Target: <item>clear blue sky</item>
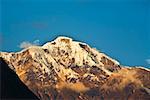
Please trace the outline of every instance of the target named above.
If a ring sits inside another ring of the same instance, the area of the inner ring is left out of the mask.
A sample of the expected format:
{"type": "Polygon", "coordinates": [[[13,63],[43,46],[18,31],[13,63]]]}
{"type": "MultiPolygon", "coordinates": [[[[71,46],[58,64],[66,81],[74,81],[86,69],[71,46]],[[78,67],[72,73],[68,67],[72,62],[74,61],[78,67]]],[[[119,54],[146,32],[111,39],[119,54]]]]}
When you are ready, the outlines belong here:
{"type": "Polygon", "coordinates": [[[92,0],[79,0],[75,1],[67,0],[63,1],[53,0],[55,1],[47,0],[1,0],[0,17],[1,17],[0,36],[0,51],[17,51],[22,50],[19,48],[19,44],[24,41],[32,42],[38,39],[41,45],[46,42],[53,40],[56,36],[61,35],[69,36],[76,40],[82,41],[87,43],[91,46],[96,48],[121,62],[121,64],[133,66],[134,65],[141,65],[145,67],[150,67],[150,66],[146,61],[146,59],[150,59],[150,0],[98,0],[100,1],[92,0]]]}

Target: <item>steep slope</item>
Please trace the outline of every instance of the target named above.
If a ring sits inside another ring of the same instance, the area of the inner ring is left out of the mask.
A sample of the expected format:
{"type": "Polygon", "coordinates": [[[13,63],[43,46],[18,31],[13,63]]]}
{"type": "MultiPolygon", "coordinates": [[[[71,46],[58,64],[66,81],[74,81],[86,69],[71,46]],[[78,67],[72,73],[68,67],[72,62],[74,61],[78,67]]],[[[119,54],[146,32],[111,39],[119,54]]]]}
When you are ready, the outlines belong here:
{"type": "Polygon", "coordinates": [[[27,85],[30,90],[40,99],[46,100],[51,99],[58,99],[56,100],[64,99],[70,100],[74,99],[81,100],[88,100],[95,99],[99,100],[108,99],[114,100],[118,99],[125,100],[127,99],[146,100],[150,99],[150,70],[140,67],[134,67],[132,68],[128,67],[124,67],[119,64],[119,62],[109,57],[105,54],[100,52],[84,43],[74,41],[70,38],[66,37],[58,37],[55,41],[49,42],[42,46],[32,46],[28,48],[16,53],[12,53],[2,52],[0,53],[0,57],[3,58],[10,67],[18,76],[25,85],[27,85]]]}
{"type": "Polygon", "coordinates": [[[6,99],[8,100],[21,99],[23,98],[27,100],[31,99],[38,100],[37,96],[35,95],[34,94],[34,93],[29,90],[27,86],[23,83],[15,73],[14,71],[10,69],[3,59],[0,58],[0,74],[1,80],[0,78],[1,85],[1,89],[0,87],[1,91],[0,100],[6,100],[6,99]]]}

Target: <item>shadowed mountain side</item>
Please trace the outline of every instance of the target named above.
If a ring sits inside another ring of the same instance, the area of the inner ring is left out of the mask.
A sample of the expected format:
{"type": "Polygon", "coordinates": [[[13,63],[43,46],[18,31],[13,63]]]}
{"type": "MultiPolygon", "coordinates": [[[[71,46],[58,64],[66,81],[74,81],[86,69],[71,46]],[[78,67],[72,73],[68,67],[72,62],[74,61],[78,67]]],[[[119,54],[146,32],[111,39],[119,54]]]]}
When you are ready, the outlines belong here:
{"type": "Polygon", "coordinates": [[[0,59],[1,75],[1,99],[19,99],[17,100],[22,99],[32,99],[36,100],[34,99],[38,100],[38,98],[27,88],[28,87],[24,85],[15,73],[14,71],[13,73],[13,69],[12,71],[1,57],[0,59]]]}

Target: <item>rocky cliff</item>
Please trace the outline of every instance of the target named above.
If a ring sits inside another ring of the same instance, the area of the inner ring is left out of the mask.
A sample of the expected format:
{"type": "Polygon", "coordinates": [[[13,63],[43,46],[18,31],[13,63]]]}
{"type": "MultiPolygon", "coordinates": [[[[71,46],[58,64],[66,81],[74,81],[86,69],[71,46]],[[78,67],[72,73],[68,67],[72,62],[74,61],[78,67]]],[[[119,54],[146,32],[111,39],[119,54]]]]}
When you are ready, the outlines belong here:
{"type": "Polygon", "coordinates": [[[41,100],[110,100],[108,99],[115,100],[150,100],[150,70],[142,67],[131,67],[123,66],[116,60],[111,58],[105,54],[95,49],[84,43],[74,41],[70,38],[66,37],[59,37],[55,40],[47,43],[42,46],[32,46],[23,50],[19,52],[14,53],[0,52],[0,56],[18,76],[23,83],[41,100]]]}

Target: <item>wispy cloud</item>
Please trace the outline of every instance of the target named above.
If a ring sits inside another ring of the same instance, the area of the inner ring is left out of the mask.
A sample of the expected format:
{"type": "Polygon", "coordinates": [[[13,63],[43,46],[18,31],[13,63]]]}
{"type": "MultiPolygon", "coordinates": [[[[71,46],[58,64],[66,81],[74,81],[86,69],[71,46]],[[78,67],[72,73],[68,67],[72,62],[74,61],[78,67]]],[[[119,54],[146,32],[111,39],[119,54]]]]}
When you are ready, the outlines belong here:
{"type": "Polygon", "coordinates": [[[32,44],[39,45],[40,40],[39,42],[39,40],[36,40],[32,42],[34,43],[32,44]]]}
{"type": "Polygon", "coordinates": [[[22,48],[27,48],[31,46],[38,45],[39,45],[39,40],[35,40],[35,42],[34,40],[32,44],[32,42],[24,41],[21,43],[20,43],[19,47],[22,48]]]}
{"type": "Polygon", "coordinates": [[[150,63],[150,59],[146,59],[146,61],[149,65],[150,63]]]}
{"type": "Polygon", "coordinates": [[[44,22],[34,22],[30,23],[30,26],[37,29],[43,29],[48,28],[48,23],[43,21],[44,22]]]}

